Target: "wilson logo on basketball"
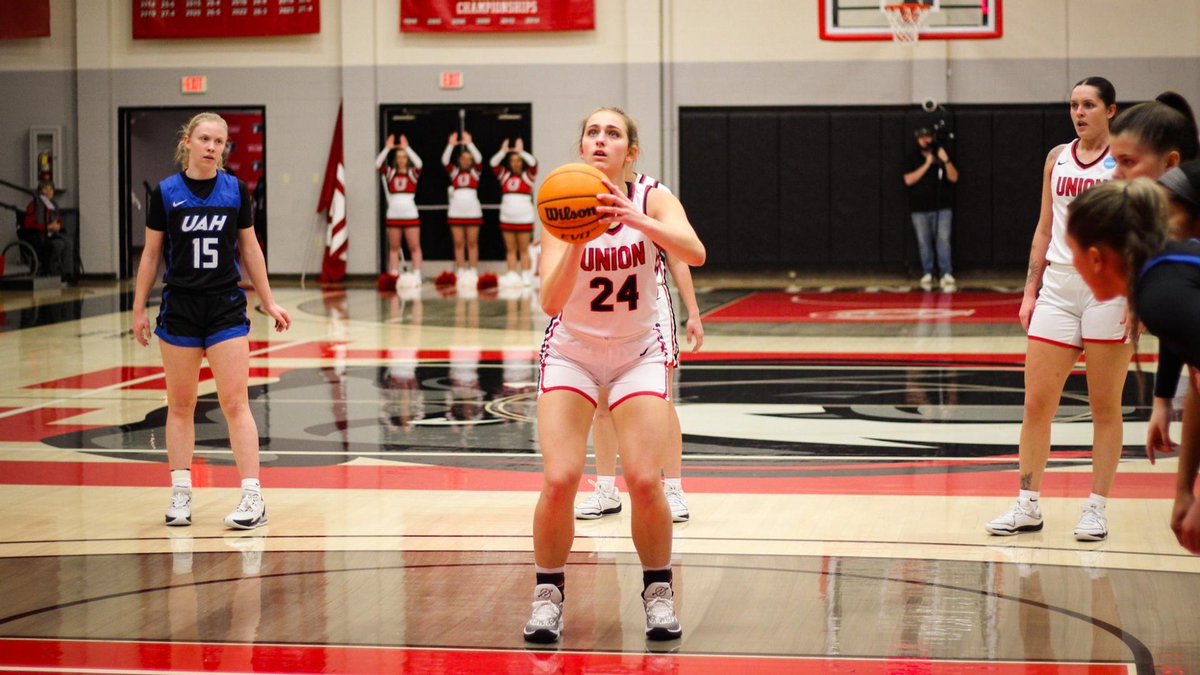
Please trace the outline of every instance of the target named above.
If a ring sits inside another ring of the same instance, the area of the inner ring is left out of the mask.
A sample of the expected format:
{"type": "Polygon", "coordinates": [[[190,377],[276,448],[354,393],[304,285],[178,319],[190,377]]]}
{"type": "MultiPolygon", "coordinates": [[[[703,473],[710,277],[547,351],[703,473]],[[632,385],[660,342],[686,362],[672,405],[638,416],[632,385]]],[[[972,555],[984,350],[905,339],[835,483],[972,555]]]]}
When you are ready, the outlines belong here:
{"type": "Polygon", "coordinates": [[[596,215],[594,206],[581,209],[574,209],[568,206],[562,207],[543,207],[543,219],[548,222],[552,223],[579,220],[592,217],[596,215]]]}

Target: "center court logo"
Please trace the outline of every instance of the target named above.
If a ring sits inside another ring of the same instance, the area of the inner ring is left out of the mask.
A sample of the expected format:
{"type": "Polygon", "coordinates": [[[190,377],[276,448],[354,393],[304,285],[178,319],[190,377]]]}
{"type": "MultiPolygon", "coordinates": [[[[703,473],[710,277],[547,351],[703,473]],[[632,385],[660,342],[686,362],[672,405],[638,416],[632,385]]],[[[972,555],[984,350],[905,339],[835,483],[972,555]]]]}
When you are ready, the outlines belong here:
{"type": "MultiPolygon", "coordinates": [[[[884,361],[837,353],[821,359],[783,360],[773,364],[705,362],[687,366],[679,383],[678,410],[685,436],[685,454],[821,456],[940,452],[947,456],[1009,456],[1016,451],[1023,412],[1024,387],[1022,370],[984,359],[978,362],[935,354],[887,357],[884,361]]],[[[304,467],[339,465],[366,460],[464,468],[502,466],[504,470],[538,471],[539,462],[513,462],[513,456],[535,456],[536,393],[506,389],[503,363],[479,363],[477,383],[468,392],[455,385],[447,363],[420,363],[413,369],[411,384],[392,389],[386,366],[351,366],[335,376],[325,367],[298,368],[282,373],[277,382],[250,386],[250,408],[270,429],[261,454],[263,466],[304,467]]],[[[45,445],[135,460],[166,460],[160,449],[168,413],[164,405],[149,412],[144,420],[44,437],[45,445]]],[[[1085,379],[1070,377],[1054,425],[1056,450],[1089,450],[1093,439],[1085,379]]],[[[215,393],[197,399],[196,447],[198,455],[229,463],[228,429],[221,418],[215,393]]],[[[1127,441],[1144,436],[1148,409],[1137,403],[1136,373],[1131,372],[1122,409],[1127,441]]],[[[1138,451],[1141,444],[1129,444],[1126,453],[1138,451]]]]}

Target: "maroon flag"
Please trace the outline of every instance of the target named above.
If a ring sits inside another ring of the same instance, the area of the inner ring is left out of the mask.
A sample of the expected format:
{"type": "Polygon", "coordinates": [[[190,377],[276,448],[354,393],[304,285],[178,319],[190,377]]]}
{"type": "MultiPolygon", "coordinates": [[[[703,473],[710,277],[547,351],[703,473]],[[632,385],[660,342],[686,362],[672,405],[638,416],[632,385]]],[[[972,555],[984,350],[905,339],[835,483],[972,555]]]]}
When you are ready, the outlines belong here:
{"type": "Polygon", "coordinates": [[[324,182],[317,207],[317,213],[325,213],[327,221],[324,256],[322,264],[321,282],[339,282],[345,279],[348,241],[345,218],[344,170],[342,109],[340,105],[326,169],[324,182]]]}
{"type": "Polygon", "coordinates": [[[46,37],[51,36],[50,23],[50,9],[49,0],[0,0],[0,39],[24,39],[46,37]]]}

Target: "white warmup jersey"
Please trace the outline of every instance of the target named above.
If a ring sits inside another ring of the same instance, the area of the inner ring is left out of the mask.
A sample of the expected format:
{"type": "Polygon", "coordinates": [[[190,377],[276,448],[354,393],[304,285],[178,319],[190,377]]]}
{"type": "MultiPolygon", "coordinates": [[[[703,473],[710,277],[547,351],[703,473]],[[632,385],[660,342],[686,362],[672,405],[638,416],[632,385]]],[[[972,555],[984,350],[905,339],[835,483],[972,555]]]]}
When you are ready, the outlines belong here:
{"type": "MultiPolygon", "coordinates": [[[[678,367],[679,350],[677,332],[677,323],[673,308],[672,299],[668,282],[668,271],[666,263],[666,252],[660,249],[659,253],[661,258],[656,277],[658,288],[656,301],[659,317],[659,326],[668,349],[668,366],[673,367],[678,367]]],[[[639,173],[635,173],[634,184],[634,194],[643,193],[642,202],[644,214],[648,208],[645,193],[652,189],[660,190],[670,194],[671,190],[652,177],[639,173]]]]}
{"type": "Polygon", "coordinates": [[[1051,172],[1052,222],[1052,234],[1046,258],[1052,264],[1068,266],[1073,264],[1072,256],[1066,241],[1067,206],[1080,194],[1095,185],[1111,180],[1116,163],[1107,148],[1101,156],[1089,164],[1083,164],[1079,159],[1077,153],[1079,140],[1077,139],[1061,151],[1051,172]]]}

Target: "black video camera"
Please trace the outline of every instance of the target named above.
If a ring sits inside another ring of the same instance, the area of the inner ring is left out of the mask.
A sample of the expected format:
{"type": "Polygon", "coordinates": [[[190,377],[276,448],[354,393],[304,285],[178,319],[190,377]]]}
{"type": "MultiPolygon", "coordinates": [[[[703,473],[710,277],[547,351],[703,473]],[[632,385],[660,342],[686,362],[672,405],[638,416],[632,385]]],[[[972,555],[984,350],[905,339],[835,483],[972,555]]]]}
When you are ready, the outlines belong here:
{"type": "Polygon", "coordinates": [[[929,147],[932,152],[936,155],[939,149],[944,148],[950,149],[954,136],[953,132],[949,130],[945,119],[940,119],[929,126],[924,126],[919,128],[914,131],[914,137],[918,139],[923,136],[928,136],[933,137],[929,147]]]}

